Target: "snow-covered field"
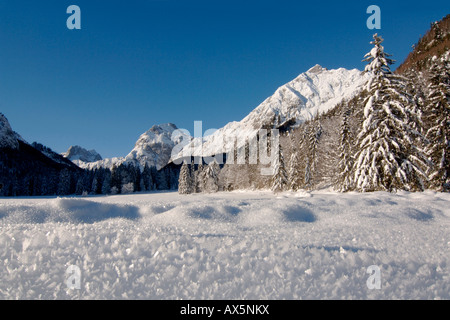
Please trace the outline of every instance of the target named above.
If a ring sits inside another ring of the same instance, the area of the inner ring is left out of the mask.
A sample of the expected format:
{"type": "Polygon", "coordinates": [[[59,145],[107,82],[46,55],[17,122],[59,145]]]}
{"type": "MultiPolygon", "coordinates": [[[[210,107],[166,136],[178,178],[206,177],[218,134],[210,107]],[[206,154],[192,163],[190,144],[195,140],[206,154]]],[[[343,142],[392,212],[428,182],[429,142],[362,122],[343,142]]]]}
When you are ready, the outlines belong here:
{"type": "Polygon", "coordinates": [[[0,199],[0,299],[450,299],[450,195],[431,192],[419,193],[403,193],[339,194],[325,191],[275,194],[249,191],[200,195],[179,195],[175,193],[158,193],[78,198],[22,198],[0,199]],[[81,270],[80,289],[66,287],[73,274],[65,273],[71,264],[81,270]],[[380,268],[381,289],[369,288],[367,284],[376,274],[366,272],[371,265],[380,268]]]}

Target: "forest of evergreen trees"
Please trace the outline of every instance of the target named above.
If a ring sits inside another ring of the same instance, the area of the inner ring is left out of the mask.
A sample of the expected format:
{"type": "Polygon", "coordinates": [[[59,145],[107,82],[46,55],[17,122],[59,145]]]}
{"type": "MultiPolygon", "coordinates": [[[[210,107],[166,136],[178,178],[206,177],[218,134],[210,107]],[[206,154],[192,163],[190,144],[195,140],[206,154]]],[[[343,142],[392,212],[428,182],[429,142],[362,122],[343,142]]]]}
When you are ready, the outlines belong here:
{"type": "Polygon", "coordinates": [[[115,194],[145,191],[177,189],[178,185],[178,168],[169,166],[159,171],[154,167],[146,166],[142,169],[133,165],[122,164],[111,169],[103,168],[92,170],[81,169],[66,159],[46,147],[36,143],[29,145],[21,141],[19,150],[4,148],[0,149],[0,196],[34,196],[55,195],[60,196],[75,195],[115,194]]]}

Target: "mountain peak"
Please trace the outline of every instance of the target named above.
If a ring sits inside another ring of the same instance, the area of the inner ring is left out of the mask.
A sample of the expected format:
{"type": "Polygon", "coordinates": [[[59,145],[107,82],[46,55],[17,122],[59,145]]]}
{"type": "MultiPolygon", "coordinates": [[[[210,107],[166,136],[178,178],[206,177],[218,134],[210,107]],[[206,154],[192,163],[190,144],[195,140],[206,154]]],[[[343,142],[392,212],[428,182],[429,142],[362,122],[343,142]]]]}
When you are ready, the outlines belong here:
{"type": "Polygon", "coordinates": [[[316,64],[316,65],[308,70],[307,73],[315,73],[315,74],[319,73],[323,71],[327,71],[328,69],[325,68],[318,64],[316,64]]]}
{"type": "Polygon", "coordinates": [[[128,164],[143,168],[147,165],[149,167],[156,167],[158,170],[164,167],[168,162],[170,160],[171,152],[174,146],[187,137],[181,132],[173,137],[174,131],[178,129],[176,125],[172,123],[165,123],[163,124],[153,125],[151,128],[142,134],[140,136],[136,142],[134,147],[126,157],[120,157],[104,159],[99,161],[92,162],[74,161],[77,165],[83,168],[93,169],[101,167],[111,168],[123,164],[128,164]]]}
{"type": "Polygon", "coordinates": [[[137,162],[142,168],[146,164],[149,166],[155,166],[158,170],[166,165],[170,159],[171,151],[176,144],[183,138],[181,133],[177,138],[177,142],[172,140],[172,134],[178,129],[176,125],[172,123],[166,123],[164,124],[154,125],[146,132],[139,137],[133,149],[125,158],[125,162],[137,162]]]}
{"type": "Polygon", "coordinates": [[[178,129],[176,125],[172,123],[165,123],[163,124],[154,125],[146,132],[151,132],[160,134],[164,132],[164,131],[168,132],[172,132],[177,129],[178,129]]]}
{"type": "Polygon", "coordinates": [[[1,113],[0,114],[0,148],[4,147],[8,147],[13,149],[17,149],[18,147],[17,135],[12,129],[6,117],[1,113]]]}
{"type": "Polygon", "coordinates": [[[66,153],[61,154],[66,158],[72,161],[77,160],[79,160],[85,162],[93,162],[97,161],[102,160],[102,157],[94,150],[88,150],[77,145],[75,146],[71,146],[66,153]]]}

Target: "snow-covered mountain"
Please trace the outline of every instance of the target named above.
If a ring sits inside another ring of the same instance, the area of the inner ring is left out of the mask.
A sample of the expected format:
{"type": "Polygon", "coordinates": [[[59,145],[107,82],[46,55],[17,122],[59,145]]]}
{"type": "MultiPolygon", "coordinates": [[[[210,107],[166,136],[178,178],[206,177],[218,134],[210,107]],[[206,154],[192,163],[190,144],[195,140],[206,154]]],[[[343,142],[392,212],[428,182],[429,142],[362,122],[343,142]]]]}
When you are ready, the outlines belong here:
{"type": "Polygon", "coordinates": [[[173,132],[178,129],[175,124],[169,123],[164,124],[155,125],[140,136],[131,152],[125,157],[121,157],[109,158],[93,162],[79,161],[83,159],[74,160],[74,163],[83,168],[94,169],[102,167],[105,168],[112,168],[114,165],[117,166],[121,164],[129,164],[141,167],[142,168],[146,165],[150,167],[154,166],[159,170],[165,166],[169,161],[171,156],[171,152],[174,147],[184,139],[190,137],[184,134],[176,131],[172,141],[173,132]]]}
{"type": "Polygon", "coordinates": [[[93,162],[97,161],[102,160],[102,159],[101,155],[94,150],[88,150],[79,146],[71,146],[67,151],[61,155],[72,161],[77,160],[79,160],[83,162],[93,162]]]}
{"type": "Polygon", "coordinates": [[[172,150],[176,144],[180,143],[184,137],[189,137],[181,133],[176,132],[175,136],[172,138],[174,131],[178,129],[173,123],[166,123],[168,124],[155,125],[150,129],[139,137],[133,149],[125,158],[125,162],[138,162],[142,168],[146,164],[149,166],[155,166],[158,170],[166,165],[170,159],[172,150]]]}
{"type": "Polygon", "coordinates": [[[286,128],[298,125],[307,120],[311,119],[316,115],[329,111],[344,99],[350,99],[360,92],[370,76],[356,69],[348,70],[343,68],[331,70],[316,65],[293,80],[277,89],[274,94],[263,102],[239,122],[231,122],[211,135],[203,138],[203,144],[196,138],[179,152],[172,160],[181,158],[188,153],[194,156],[211,156],[228,152],[233,145],[224,145],[224,142],[237,138],[237,146],[241,147],[245,142],[245,138],[249,139],[255,136],[260,128],[269,129],[286,128]]]}

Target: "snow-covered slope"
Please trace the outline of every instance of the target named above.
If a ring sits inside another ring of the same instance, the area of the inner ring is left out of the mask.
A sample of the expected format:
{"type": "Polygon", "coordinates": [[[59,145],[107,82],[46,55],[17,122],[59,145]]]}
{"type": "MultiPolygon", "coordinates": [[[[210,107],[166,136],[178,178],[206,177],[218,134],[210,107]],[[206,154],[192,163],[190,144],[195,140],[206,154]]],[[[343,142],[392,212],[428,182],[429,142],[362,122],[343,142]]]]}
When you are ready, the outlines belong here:
{"type": "Polygon", "coordinates": [[[101,155],[94,150],[88,150],[79,146],[71,146],[67,151],[61,155],[72,161],[75,160],[79,160],[85,162],[93,162],[97,161],[102,160],[102,159],[101,155]]]}
{"type": "Polygon", "coordinates": [[[146,165],[150,167],[154,166],[159,170],[169,162],[173,147],[189,136],[176,132],[172,141],[173,132],[178,129],[175,124],[169,123],[166,124],[155,125],[140,136],[131,152],[125,157],[117,157],[88,163],[80,160],[73,160],[77,165],[83,168],[94,169],[101,167],[107,168],[111,168],[115,165],[128,164],[139,166],[142,168],[146,165]]]}
{"type": "Polygon", "coordinates": [[[290,82],[278,88],[274,94],[263,102],[241,121],[229,123],[210,136],[203,138],[203,144],[196,138],[171,160],[179,159],[183,155],[190,154],[197,156],[209,156],[227,152],[230,146],[224,146],[223,142],[237,137],[238,148],[242,146],[246,138],[253,138],[260,128],[271,129],[297,125],[312,118],[317,114],[326,112],[333,108],[344,99],[352,98],[361,90],[368,79],[368,75],[356,69],[348,70],[343,68],[331,70],[316,65],[290,82]],[[192,153],[187,152],[186,148],[192,148],[192,153]]]}
{"type": "Polygon", "coordinates": [[[343,299],[347,300],[372,299],[450,299],[450,265],[449,261],[450,229],[449,194],[432,192],[416,193],[336,193],[325,191],[274,194],[270,192],[231,192],[211,194],[181,195],[174,192],[79,198],[51,198],[47,197],[0,199],[0,299],[153,299],[160,300],[221,299],[254,300],[343,299]],[[80,290],[68,289],[67,282],[71,274],[66,271],[71,264],[79,267],[81,272],[80,290]],[[381,289],[368,287],[373,271],[367,271],[370,266],[380,267],[381,289]]]}
{"type": "Polygon", "coordinates": [[[0,148],[8,148],[17,149],[19,145],[18,142],[18,136],[12,129],[6,117],[1,113],[0,114],[0,148]]]}

